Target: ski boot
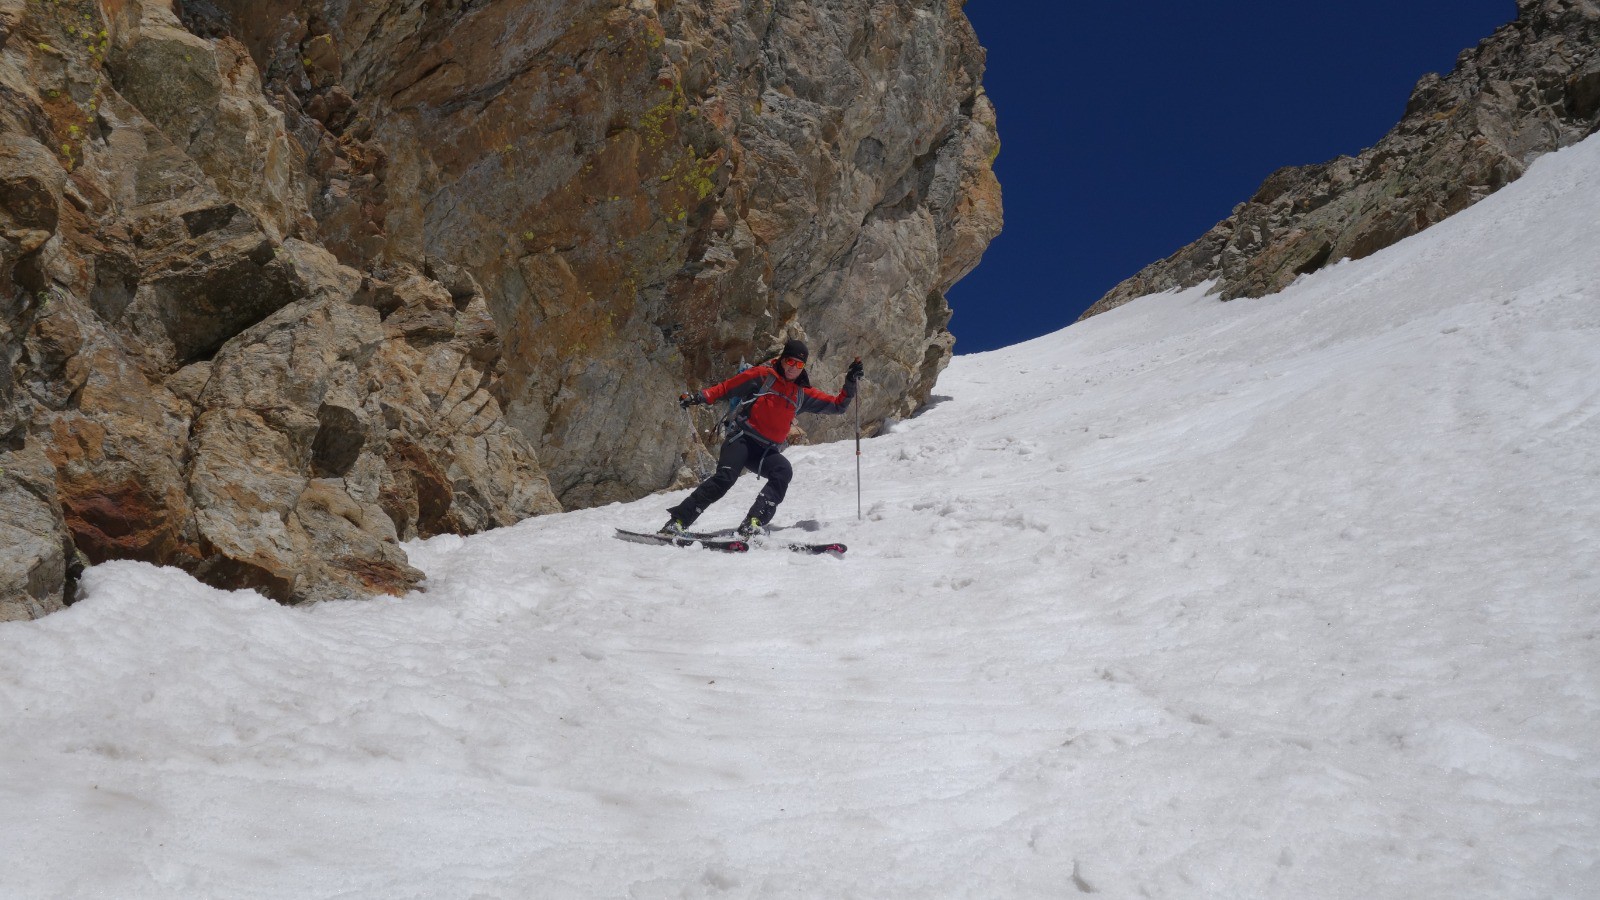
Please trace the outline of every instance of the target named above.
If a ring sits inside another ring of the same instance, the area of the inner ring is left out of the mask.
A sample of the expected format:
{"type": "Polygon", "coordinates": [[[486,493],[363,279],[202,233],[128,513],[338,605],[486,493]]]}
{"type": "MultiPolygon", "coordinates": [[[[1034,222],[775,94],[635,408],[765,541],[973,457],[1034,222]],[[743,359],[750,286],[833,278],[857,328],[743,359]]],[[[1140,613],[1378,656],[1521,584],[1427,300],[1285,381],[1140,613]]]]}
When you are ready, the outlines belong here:
{"type": "Polygon", "coordinates": [[[764,527],[759,518],[752,516],[748,518],[737,527],[736,532],[740,537],[747,538],[753,537],[764,533],[764,527]]]}

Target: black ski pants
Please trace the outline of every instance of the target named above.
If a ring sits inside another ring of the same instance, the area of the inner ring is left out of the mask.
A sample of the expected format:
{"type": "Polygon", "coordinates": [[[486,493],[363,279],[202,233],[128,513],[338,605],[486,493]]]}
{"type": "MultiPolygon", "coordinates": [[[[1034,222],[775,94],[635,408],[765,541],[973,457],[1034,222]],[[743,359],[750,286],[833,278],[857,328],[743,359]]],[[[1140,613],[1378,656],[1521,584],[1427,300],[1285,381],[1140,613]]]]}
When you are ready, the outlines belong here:
{"type": "Polygon", "coordinates": [[[748,435],[740,434],[722,445],[715,473],[704,481],[680,504],[668,510],[669,514],[689,526],[712,504],[724,496],[746,469],[767,480],[745,519],[756,518],[763,527],[770,522],[777,507],[785,497],[793,473],[792,466],[777,448],[764,444],[748,435]]]}

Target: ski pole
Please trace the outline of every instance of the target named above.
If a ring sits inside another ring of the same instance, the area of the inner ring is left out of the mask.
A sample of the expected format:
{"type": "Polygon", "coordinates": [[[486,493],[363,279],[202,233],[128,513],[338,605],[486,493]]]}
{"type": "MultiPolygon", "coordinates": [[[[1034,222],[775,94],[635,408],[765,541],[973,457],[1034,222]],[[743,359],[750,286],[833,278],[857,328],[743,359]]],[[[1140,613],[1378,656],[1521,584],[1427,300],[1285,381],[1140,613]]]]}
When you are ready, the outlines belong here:
{"type": "Polygon", "coordinates": [[[861,459],[860,403],[855,405],[855,440],[856,474],[858,501],[858,522],[862,519],[861,459]]]}

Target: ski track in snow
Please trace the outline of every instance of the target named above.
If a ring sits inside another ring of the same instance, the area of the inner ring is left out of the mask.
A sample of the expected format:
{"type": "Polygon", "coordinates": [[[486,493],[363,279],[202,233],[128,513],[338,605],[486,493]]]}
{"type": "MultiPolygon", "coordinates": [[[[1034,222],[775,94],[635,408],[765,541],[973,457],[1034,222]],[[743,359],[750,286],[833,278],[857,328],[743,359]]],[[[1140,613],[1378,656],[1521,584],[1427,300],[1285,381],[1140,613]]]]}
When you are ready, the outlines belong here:
{"type": "MultiPolygon", "coordinates": [[[[0,625],[0,848],[2,897],[984,897],[1585,898],[1600,893],[1600,607],[1600,139],[1540,160],[1521,182],[1372,259],[1333,265],[1272,298],[1220,304],[1199,290],[1149,297],[1050,337],[952,362],[927,412],[864,444],[865,520],[857,522],[851,444],[795,449],[796,482],[779,522],[816,521],[815,535],[851,544],[845,561],[759,549],[740,556],[612,541],[613,527],[653,527],[675,496],[548,517],[468,539],[442,537],[408,547],[429,589],[405,598],[283,609],[251,593],[214,591],[170,570],[119,562],[90,570],[85,601],[40,622],[0,625]]],[[[748,477],[704,519],[708,527],[732,523],[758,487],[748,477]]]]}

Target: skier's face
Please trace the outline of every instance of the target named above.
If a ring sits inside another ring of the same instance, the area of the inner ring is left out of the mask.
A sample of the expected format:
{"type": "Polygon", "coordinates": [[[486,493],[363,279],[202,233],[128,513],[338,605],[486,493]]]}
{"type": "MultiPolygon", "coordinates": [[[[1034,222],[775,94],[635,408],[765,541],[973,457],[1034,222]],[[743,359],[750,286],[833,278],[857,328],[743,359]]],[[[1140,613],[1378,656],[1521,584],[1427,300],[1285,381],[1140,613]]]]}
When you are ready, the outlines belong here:
{"type": "Polygon", "coordinates": [[[803,361],[790,357],[786,357],[780,360],[780,366],[784,375],[787,379],[792,381],[799,377],[803,370],[805,365],[803,361]]]}

